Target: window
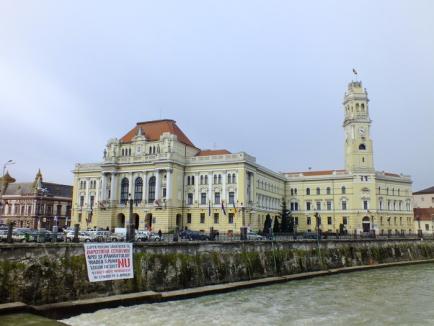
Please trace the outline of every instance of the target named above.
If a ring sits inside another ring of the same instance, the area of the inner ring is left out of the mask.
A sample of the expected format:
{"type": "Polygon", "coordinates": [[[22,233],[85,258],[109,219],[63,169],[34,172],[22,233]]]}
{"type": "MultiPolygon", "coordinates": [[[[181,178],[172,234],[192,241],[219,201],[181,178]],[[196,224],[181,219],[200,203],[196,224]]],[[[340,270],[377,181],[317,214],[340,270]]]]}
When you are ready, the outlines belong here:
{"type": "Polygon", "coordinates": [[[318,186],[316,189],[316,194],[319,195],[321,194],[320,188],[318,186]]]}
{"type": "MultiPolygon", "coordinates": [[[[57,205],[56,210],[56,216],[61,216],[62,205],[57,205]]],[[[22,215],[24,215],[24,211],[23,210],[22,215]]]]}
{"type": "Polygon", "coordinates": [[[309,211],[311,210],[311,202],[306,202],[306,210],[309,211]]]}
{"type": "Polygon", "coordinates": [[[220,204],[220,192],[215,192],[214,197],[214,203],[216,204],[220,204]]]}
{"type": "Polygon", "coordinates": [[[191,213],[187,213],[187,224],[191,224],[192,222],[192,214],[191,213]]]}
{"type": "Polygon", "coordinates": [[[346,187],[344,186],[342,186],[341,191],[342,194],[346,194],[346,187]]]}
{"type": "Polygon", "coordinates": [[[193,193],[188,193],[187,198],[187,205],[192,205],[193,203],[193,193]]]}
{"type": "Polygon", "coordinates": [[[347,202],[346,201],[342,201],[342,210],[347,210],[347,202]]]}
{"type": "Polygon", "coordinates": [[[156,177],[154,176],[153,176],[149,179],[148,186],[148,203],[153,203],[155,200],[156,177]]]}
{"type": "Polygon", "coordinates": [[[327,195],[330,195],[331,193],[331,188],[329,187],[327,187],[326,191],[327,195]]]}
{"type": "Polygon", "coordinates": [[[203,185],[204,183],[204,177],[202,174],[200,177],[200,184],[203,185]]]}
{"type": "Polygon", "coordinates": [[[234,183],[235,185],[236,181],[236,176],[234,172],[232,175],[232,183],[234,183]]]}
{"type": "Polygon", "coordinates": [[[222,182],[222,177],[219,173],[218,178],[218,184],[221,184],[222,182]]]}
{"type": "Polygon", "coordinates": [[[343,223],[344,225],[348,225],[348,217],[343,217],[343,223]]]}
{"type": "Polygon", "coordinates": [[[205,183],[207,186],[208,182],[208,177],[206,174],[205,179],[205,183]]]}
{"type": "Polygon", "coordinates": [[[201,193],[201,205],[206,205],[206,193],[201,193]]]}
{"type": "Polygon", "coordinates": [[[307,225],[311,225],[311,217],[309,216],[307,216],[307,225]]]}
{"type": "Polygon", "coordinates": [[[364,200],[363,203],[363,208],[364,210],[368,210],[369,209],[368,205],[368,201],[366,200],[364,200]]]}
{"type": "Polygon", "coordinates": [[[298,225],[299,224],[299,220],[298,217],[294,217],[294,221],[295,225],[298,225]]]}
{"type": "Polygon", "coordinates": [[[231,184],[232,182],[232,178],[231,174],[228,174],[227,179],[228,184],[231,184]]]}
{"type": "Polygon", "coordinates": [[[162,190],[162,197],[165,198],[166,198],[167,194],[167,190],[166,187],[163,187],[162,190]]]}
{"type": "Polygon", "coordinates": [[[214,213],[214,224],[218,224],[219,222],[219,213],[214,213]]]}
{"type": "Polygon", "coordinates": [[[333,217],[329,216],[328,215],[327,220],[328,225],[332,225],[332,218],[333,217]]]}
{"type": "Polygon", "coordinates": [[[122,179],[121,184],[121,198],[120,200],[121,204],[126,204],[126,203],[128,199],[129,181],[126,177],[122,179]]]}
{"type": "Polygon", "coordinates": [[[191,180],[189,175],[187,178],[187,185],[190,185],[191,184],[191,180]]]}
{"type": "Polygon", "coordinates": [[[195,177],[193,176],[191,176],[191,185],[195,185],[195,177]]]}
{"type": "Polygon", "coordinates": [[[82,213],[79,213],[78,216],[78,222],[81,223],[82,219],[82,213]]]}
{"type": "Polygon", "coordinates": [[[234,222],[234,215],[233,213],[229,213],[228,216],[228,222],[229,224],[233,224],[234,222]]]}
{"type": "Polygon", "coordinates": [[[316,208],[318,211],[321,210],[321,203],[322,202],[318,201],[316,203],[316,208]]]}
{"type": "Polygon", "coordinates": [[[203,224],[205,223],[205,213],[200,213],[200,223],[203,224]]]}
{"type": "Polygon", "coordinates": [[[214,175],[214,184],[217,184],[217,175],[214,175]]]}
{"type": "Polygon", "coordinates": [[[359,146],[359,150],[366,150],[366,145],[364,144],[360,144],[359,146]]]}
{"type": "Polygon", "coordinates": [[[234,204],[235,202],[235,193],[233,192],[229,192],[229,204],[234,204]]]}
{"type": "Polygon", "coordinates": [[[310,195],[310,188],[307,188],[306,191],[306,195],[310,195]]]}
{"type": "MultiPolygon", "coordinates": [[[[82,196],[84,195],[80,196],[80,207],[83,207],[84,205],[84,196],[82,196]]],[[[37,205],[37,214],[39,214],[39,205],[37,205]]]]}
{"type": "Polygon", "coordinates": [[[135,181],[134,196],[134,201],[136,205],[142,201],[143,191],[143,181],[141,177],[137,177],[135,181]]]}
{"type": "Polygon", "coordinates": [[[429,231],[429,224],[425,224],[425,230],[428,231],[429,231]]]}
{"type": "Polygon", "coordinates": [[[327,201],[327,210],[332,210],[332,202],[331,201],[327,201]]]}

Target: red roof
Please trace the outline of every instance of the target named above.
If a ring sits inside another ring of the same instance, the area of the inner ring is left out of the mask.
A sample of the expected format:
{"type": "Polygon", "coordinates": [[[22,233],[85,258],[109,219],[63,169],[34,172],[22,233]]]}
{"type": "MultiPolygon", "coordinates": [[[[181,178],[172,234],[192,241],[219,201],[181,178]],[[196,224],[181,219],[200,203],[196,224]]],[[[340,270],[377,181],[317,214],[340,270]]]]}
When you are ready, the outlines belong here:
{"type": "Polygon", "coordinates": [[[177,125],[176,121],[168,119],[161,120],[156,120],[152,121],[138,122],[136,126],[120,139],[124,143],[131,142],[134,137],[138,134],[138,128],[141,128],[143,134],[147,140],[152,141],[157,141],[163,133],[168,132],[177,136],[178,141],[192,147],[195,147],[193,143],[189,139],[177,125]]]}
{"type": "Polygon", "coordinates": [[[319,171],[314,171],[296,172],[289,172],[284,174],[301,174],[305,176],[316,176],[331,175],[335,172],[346,172],[346,170],[323,170],[319,171]]]}
{"type": "Polygon", "coordinates": [[[232,153],[225,149],[221,149],[219,150],[202,150],[195,156],[204,156],[219,155],[223,155],[230,154],[232,153]]]}

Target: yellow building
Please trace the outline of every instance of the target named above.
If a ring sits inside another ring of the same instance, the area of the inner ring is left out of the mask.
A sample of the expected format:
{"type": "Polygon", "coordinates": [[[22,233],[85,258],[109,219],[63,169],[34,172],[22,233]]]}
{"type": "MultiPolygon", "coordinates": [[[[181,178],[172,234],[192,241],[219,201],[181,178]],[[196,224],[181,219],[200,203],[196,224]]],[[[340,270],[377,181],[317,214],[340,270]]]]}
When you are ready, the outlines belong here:
{"type": "Polygon", "coordinates": [[[177,227],[208,231],[211,227],[222,232],[233,231],[238,232],[240,227],[248,226],[255,230],[262,229],[267,214],[274,219],[280,213],[282,199],[286,200],[293,213],[298,227],[298,231],[315,230],[314,212],[321,215],[321,227],[323,231],[343,228],[348,231],[409,232],[413,227],[411,204],[411,179],[407,176],[375,171],[374,166],[367,93],[359,82],[351,82],[345,97],[345,170],[315,171],[296,173],[276,173],[258,164],[255,158],[243,152],[231,153],[226,150],[199,150],[188,138],[173,120],[163,120],[140,122],[122,138],[110,140],[104,152],[104,162],[95,164],[77,164],[74,170],[73,223],[79,223],[82,228],[93,227],[109,228],[124,227],[129,217],[128,198],[133,200],[134,223],[137,228],[170,231],[177,227]]]}

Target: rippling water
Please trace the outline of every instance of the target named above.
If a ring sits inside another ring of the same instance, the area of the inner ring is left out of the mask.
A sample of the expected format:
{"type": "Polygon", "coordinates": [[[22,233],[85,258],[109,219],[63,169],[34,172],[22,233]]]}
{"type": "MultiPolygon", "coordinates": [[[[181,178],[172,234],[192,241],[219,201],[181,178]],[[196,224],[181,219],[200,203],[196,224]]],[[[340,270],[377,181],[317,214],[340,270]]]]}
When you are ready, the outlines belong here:
{"type": "Polygon", "coordinates": [[[102,310],[91,314],[84,314],[62,321],[71,325],[201,325],[369,325],[434,325],[434,264],[426,264],[413,266],[375,270],[330,276],[238,291],[225,294],[215,295],[186,300],[102,310]]]}

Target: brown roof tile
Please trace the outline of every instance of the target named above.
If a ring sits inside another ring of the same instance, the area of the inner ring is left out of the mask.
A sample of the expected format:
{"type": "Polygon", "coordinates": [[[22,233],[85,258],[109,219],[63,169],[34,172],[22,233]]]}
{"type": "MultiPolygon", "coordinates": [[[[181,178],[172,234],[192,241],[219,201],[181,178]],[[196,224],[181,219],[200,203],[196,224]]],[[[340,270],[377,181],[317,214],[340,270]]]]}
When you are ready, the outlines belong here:
{"type": "Polygon", "coordinates": [[[131,142],[138,132],[138,128],[141,128],[143,134],[147,140],[153,141],[157,141],[163,133],[168,132],[177,136],[178,141],[192,147],[195,147],[193,143],[189,139],[177,125],[176,121],[168,119],[161,120],[156,120],[152,121],[138,122],[136,126],[120,139],[124,143],[131,142]]]}
{"type": "Polygon", "coordinates": [[[219,150],[202,150],[195,156],[204,156],[219,155],[223,155],[230,154],[232,153],[225,149],[221,149],[219,150]]]}
{"type": "Polygon", "coordinates": [[[434,194],[434,186],[432,187],[431,187],[418,191],[413,193],[413,195],[426,194],[434,194]]]}

